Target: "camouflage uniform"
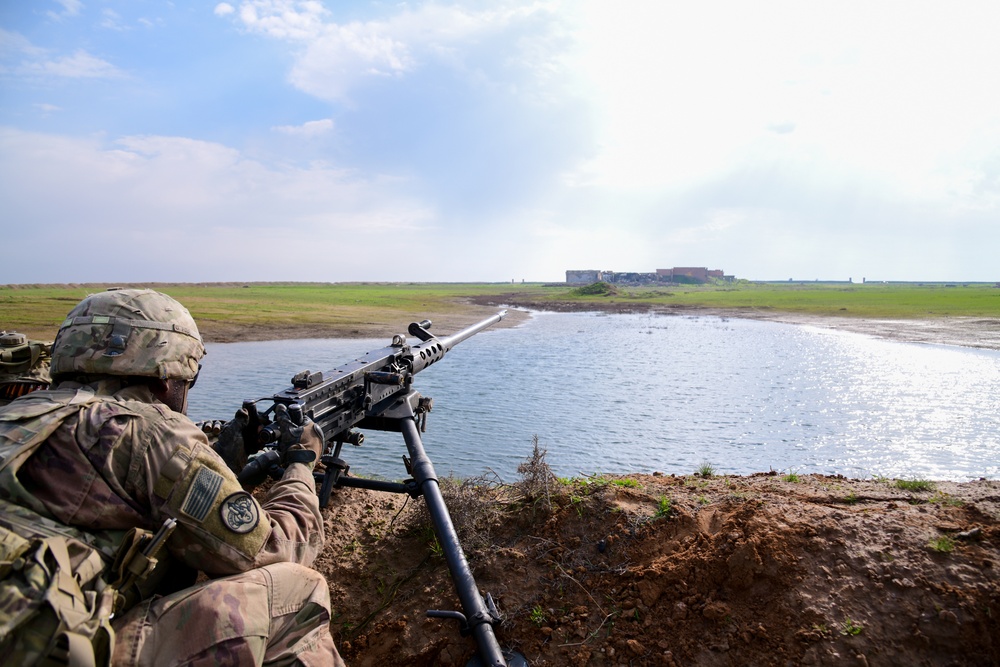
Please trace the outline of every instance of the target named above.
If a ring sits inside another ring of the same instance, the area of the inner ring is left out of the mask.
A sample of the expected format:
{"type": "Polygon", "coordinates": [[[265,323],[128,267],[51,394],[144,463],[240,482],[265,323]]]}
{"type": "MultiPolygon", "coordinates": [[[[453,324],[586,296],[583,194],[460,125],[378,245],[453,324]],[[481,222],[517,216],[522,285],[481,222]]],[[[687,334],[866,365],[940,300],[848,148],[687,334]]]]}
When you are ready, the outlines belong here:
{"type": "Polygon", "coordinates": [[[0,331],[0,406],[5,405],[15,398],[30,392],[45,388],[50,384],[49,369],[52,343],[32,340],[28,340],[26,336],[12,331],[0,331]]]}
{"type": "MultiPolygon", "coordinates": [[[[84,541],[109,553],[106,543],[127,529],[140,528],[154,533],[167,518],[178,522],[165,545],[171,560],[214,578],[210,581],[160,597],[140,590],[136,606],[114,617],[113,664],[270,664],[343,665],[329,633],[330,604],[328,587],[323,577],[309,567],[323,546],[323,526],[310,465],[292,462],[260,503],[244,491],[193,421],[158,402],[147,385],[127,383],[111,374],[97,380],[61,381],[54,389],[31,393],[0,409],[0,451],[8,454],[27,441],[37,440],[29,456],[0,473],[0,498],[82,531],[84,541]]],[[[164,377],[196,377],[188,355],[156,365],[155,372],[164,377]]],[[[52,375],[67,372],[67,361],[57,353],[73,339],[57,339],[52,375]]],[[[132,331],[139,342],[148,334],[147,345],[161,333],[132,331]]],[[[77,321],[92,329],[94,325],[77,307],[77,321]]],[[[96,363],[114,365],[121,360],[96,359],[96,363]]],[[[88,346],[81,333],[79,354],[88,346]]],[[[111,334],[108,346],[119,344],[111,334]]]]}

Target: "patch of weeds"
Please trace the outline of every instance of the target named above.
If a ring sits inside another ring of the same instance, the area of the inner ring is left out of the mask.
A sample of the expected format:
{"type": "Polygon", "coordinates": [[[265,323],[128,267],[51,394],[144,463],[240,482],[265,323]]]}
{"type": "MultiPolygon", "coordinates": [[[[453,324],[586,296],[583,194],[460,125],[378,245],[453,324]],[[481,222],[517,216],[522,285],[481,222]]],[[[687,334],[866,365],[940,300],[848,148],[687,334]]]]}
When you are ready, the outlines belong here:
{"type": "Polygon", "coordinates": [[[859,499],[857,495],[852,491],[846,496],[845,500],[849,505],[853,505],[857,503],[859,499]]]}
{"type": "Polygon", "coordinates": [[[872,480],[877,483],[886,484],[890,484],[891,479],[883,475],[875,475],[872,480]]]}
{"type": "Polygon", "coordinates": [[[704,505],[709,504],[710,501],[703,495],[699,495],[697,500],[699,504],[704,505]]]}
{"type": "Polygon", "coordinates": [[[939,504],[943,506],[950,506],[959,507],[963,505],[963,501],[955,498],[949,494],[938,490],[929,500],[929,502],[939,504]]]}
{"type": "Polygon", "coordinates": [[[862,633],[864,628],[860,623],[854,620],[849,617],[845,617],[845,620],[843,621],[840,633],[845,636],[856,636],[862,633]]]}
{"type": "Polygon", "coordinates": [[[569,496],[571,504],[575,507],[578,516],[583,517],[584,512],[583,503],[583,497],[578,495],[573,494],[569,496]]]}
{"type": "Polygon", "coordinates": [[[532,452],[530,456],[518,465],[517,471],[520,476],[519,489],[530,502],[543,501],[546,510],[551,510],[552,505],[551,500],[554,483],[557,479],[546,460],[547,450],[540,447],[538,438],[535,434],[532,438],[532,452]]]}
{"type": "Polygon", "coordinates": [[[428,542],[428,546],[432,555],[433,556],[438,557],[443,555],[443,548],[435,535],[432,541],[428,542]]]}
{"type": "Polygon", "coordinates": [[[696,470],[695,474],[705,478],[710,478],[714,476],[716,471],[711,463],[707,461],[703,461],[696,470]]]}
{"type": "Polygon", "coordinates": [[[631,488],[637,488],[641,486],[637,480],[627,478],[625,479],[618,479],[612,480],[612,484],[622,487],[631,488]]]}
{"type": "Polygon", "coordinates": [[[828,626],[824,623],[812,624],[812,630],[824,637],[828,637],[832,634],[828,626]]]}
{"type": "Polygon", "coordinates": [[[929,545],[935,551],[942,553],[949,553],[953,551],[955,547],[955,542],[950,536],[944,535],[930,540],[929,545]]]}
{"type": "Polygon", "coordinates": [[[581,484],[588,487],[592,487],[595,491],[607,487],[612,481],[600,474],[596,474],[592,476],[584,476],[584,479],[580,480],[581,484]]]}
{"type": "Polygon", "coordinates": [[[909,491],[926,492],[934,490],[935,486],[934,482],[923,479],[913,479],[909,480],[897,479],[895,483],[896,488],[909,491]]]}
{"type": "Polygon", "coordinates": [[[653,517],[658,519],[663,518],[668,518],[673,513],[672,500],[665,496],[660,496],[657,503],[657,508],[653,517]]]}
{"type": "Polygon", "coordinates": [[[542,627],[547,621],[547,615],[540,605],[536,605],[529,613],[529,620],[538,627],[542,627]]]}
{"type": "Polygon", "coordinates": [[[800,477],[794,472],[790,472],[781,478],[784,482],[796,483],[800,481],[800,477]]]}

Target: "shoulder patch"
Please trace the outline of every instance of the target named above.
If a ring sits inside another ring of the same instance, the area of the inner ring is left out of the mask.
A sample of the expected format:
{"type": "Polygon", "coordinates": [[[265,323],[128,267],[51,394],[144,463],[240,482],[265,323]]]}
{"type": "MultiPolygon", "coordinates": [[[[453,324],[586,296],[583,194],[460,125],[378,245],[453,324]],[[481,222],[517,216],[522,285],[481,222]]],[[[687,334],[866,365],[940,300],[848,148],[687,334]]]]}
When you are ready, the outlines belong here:
{"type": "Polygon", "coordinates": [[[207,467],[201,466],[198,471],[195,478],[190,487],[181,508],[181,512],[198,522],[204,521],[215,501],[223,482],[223,476],[207,467]]]}
{"type": "Polygon", "coordinates": [[[260,521],[260,512],[257,504],[250,494],[244,491],[240,491],[229,495],[220,505],[220,514],[222,522],[228,529],[238,534],[245,534],[254,530],[260,521]]]}

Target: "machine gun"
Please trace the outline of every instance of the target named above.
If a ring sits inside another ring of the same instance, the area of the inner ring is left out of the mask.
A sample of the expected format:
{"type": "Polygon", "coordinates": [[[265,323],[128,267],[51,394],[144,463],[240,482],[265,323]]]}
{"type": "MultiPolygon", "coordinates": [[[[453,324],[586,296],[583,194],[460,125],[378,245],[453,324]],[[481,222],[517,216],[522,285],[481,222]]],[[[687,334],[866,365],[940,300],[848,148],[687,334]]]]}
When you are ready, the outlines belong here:
{"type": "Polygon", "coordinates": [[[350,487],[405,494],[415,498],[423,496],[464,611],[428,610],[427,616],[459,620],[463,634],[473,634],[479,653],[468,665],[495,667],[527,667],[527,661],[517,652],[503,654],[492,627],[500,619],[491,596],[481,597],[442,495],[433,465],[424,449],[420,434],[425,431],[427,415],[433,402],[413,390],[413,375],[437,362],[456,345],[501,320],[506,314],[505,310],[451,335],[439,338],[430,333],[430,320],[410,324],[408,332],[420,342],[411,346],[403,335],[395,335],[388,347],[373,351],[354,361],[327,372],[302,371],[292,378],[292,386],[270,397],[242,402],[249,419],[242,435],[246,453],[253,456],[238,478],[248,488],[260,483],[268,475],[277,478],[284,474],[280,465],[284,452],[283,423],[302,424],[306,416],[321,427],[324,436],[323,471],[315,471],[321,508],[327,505],[333,488],[350,487]],[[344,443],[361,446],[365,440],[361,429],[401,432],[409,456],[402,457],[409,478],[401,483],[350,477],[348,464],[340,457],[344,443]],[[270,400],[270,407],[262,411],[257,405],[270,400]]]}

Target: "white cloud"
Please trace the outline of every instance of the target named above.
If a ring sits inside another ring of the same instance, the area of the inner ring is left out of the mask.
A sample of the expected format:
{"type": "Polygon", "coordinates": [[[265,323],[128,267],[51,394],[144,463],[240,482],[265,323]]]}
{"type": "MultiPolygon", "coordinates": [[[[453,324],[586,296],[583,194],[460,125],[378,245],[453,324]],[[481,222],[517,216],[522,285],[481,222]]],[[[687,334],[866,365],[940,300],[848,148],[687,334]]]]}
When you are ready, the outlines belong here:
{"type": "Polygon", "coordinates": [[[64,18],[79,16],[84,3],[80,0],[55,0],[57,4],[61,5],[63,9],[61,12],[47,11],[46,15],[52,19],[58,21],[64,18]]]}
{"type": "Polygon", "coordinates": [[[214,14],[218,16],[227,16],[232,14],[235,12],[235,8],[231,4],[223,2],[216,5],[214,9],[214,14]]]}
{"type": "MultiPolygon", "coordinates": [[[[0,282],[60,281],[53,267],[68,266],[65,279],[83,279],[88,271],[72,258],[105,256],[115,248],[129,248],[114,263],[134,264],[136,270],[169,273],[172,261],[182,264],[197,256],[201,266],[183,279],[217,279],[244,274],[247,261],[261,261],[253,275],[315,280],[350,280],[368,270],[367,278],[377,277],[365,267],[367,252],[351,256],[351,246],[384,247],[401,233],[412,239],[434,215],[426,206],[398,194],[395,181],[378,177],[362,178],[352,171],[326,166],[303,168],[267,165],[217,143],[162,136],[129,136],[108,145],[98,138],[77,139],[0,128],[0,200],[4,201],[5,217],[14,223],[16,242],[47,249],[45,267],[26,257],[2,263],[0,282]],[[339,258],[337,267],[312,261],[322,256],[339,258]]],[[[88,275],[109,275],[107,268],[88,275]]]]}
{"type": "Polygon", "coordinates": [[[100,24],[102,28],[117,31],[124,31],[129,29],[123,22],[120,15],[109,7],[101,10],[101,19],[100,24]]]}
{"type": "Polygon", "coordinates": [[[81,49],[76,51],[73,55],[50,60],[41,60],[24,64],[20,69],[23,74],[38,76],[52,76],[68,78],[119,78],[125,76],[123,71],[106,61],[92,55],[81,49]]]}
{"type": "Polygon", "coordinates": [[[462,73],[471,80],[489,80],[485,67],[497,70],[510,66],[533,71],[538,76],[549,75],[558,62],[551,52],[562,44],[551,45],[553,34],[548,29],[535,38],[528,34],[513,34],[502,44],[503,56],[494,51],[502,45],[489,42],[515,27],[543,17],[551,20],[557,17],[558,3],[496,3],[484,10],[469,10],[459,5],[422,4],[414,8],[405,4],[387,18],[340,23],[330,20],[332,14],[320,2],[285,0],[253,0],[239,4],[238,19],[246,30],[303,46],[290,73],[291,82],[304,91],[321,99],[335,101],[350,99],[351,90],[366,81],[403,76],[432,62],[444,65],[462,73]]]}
{"type": "Polygon", "coordinates": [[[309,121],[301,125],[295,126],[277,126],[271,129],[280,133],[288,135],[304,137],[314,137],[328,134],[334,129],[334,124],[332,119],[324,119],[315,121],[309,121]]]}

